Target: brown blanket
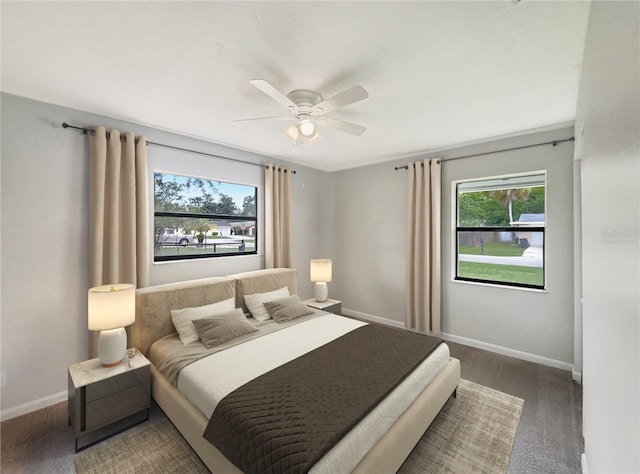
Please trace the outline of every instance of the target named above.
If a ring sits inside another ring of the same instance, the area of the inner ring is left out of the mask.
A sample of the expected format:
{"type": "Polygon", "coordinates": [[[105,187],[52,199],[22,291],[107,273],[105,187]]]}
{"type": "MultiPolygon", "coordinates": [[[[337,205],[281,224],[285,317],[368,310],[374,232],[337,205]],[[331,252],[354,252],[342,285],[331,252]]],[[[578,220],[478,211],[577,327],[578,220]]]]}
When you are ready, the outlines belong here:
{"type": "Polygon", "coordinates": [[[245,473],[306,472],[364,417],[443,341],[439,339],[404,330],[368,325],[351,332],[249,382],[226,396],[217,406],[203,436],[218,448],[222,454],[245,473]]]}

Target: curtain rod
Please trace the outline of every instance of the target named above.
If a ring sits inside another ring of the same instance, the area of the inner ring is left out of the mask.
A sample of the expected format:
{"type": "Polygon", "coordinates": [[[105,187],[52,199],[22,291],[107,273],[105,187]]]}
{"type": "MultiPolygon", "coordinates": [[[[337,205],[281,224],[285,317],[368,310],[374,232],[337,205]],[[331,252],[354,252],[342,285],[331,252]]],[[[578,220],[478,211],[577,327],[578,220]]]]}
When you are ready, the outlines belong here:
{"type": "MultiPolygon", "coordinates": [[[[200,151],[156,142],[151,141],[147,139],[147,145],[152,145],[178,150],[198,154],[221,159],[232,161],[255,166],[267,167],[266,164],[255,163],[237,159],[222,156],[200,151]]],[[[63,121],[62,127],[66,129],[68,128],[75,129],[81,131],[85,135],[92,133],[94,133],[94,130],[89,128],[83,127],[74,126],[67,123],[63,121]]],[[[296,174],[296,170],[290,170],[291,174],[296,174]]]]}
{"type": "MultiPolygon", "coordinates": [[[[516,150],[540,146],[547,145],[557,146],[557,144],[569,141],[572,142],[576,139],[573,136],[569,138],[534,144],[504,149],[497,150],[476,154],[462,156],[458,157],[444,158],[436,161],[439,163],[447,161],[451,161],[468,158],[475,157],[497,153],[516,150]]],[[[398,166],[394,167],[394,170],[404,169],[408,169],[408,164],[403,166],[398,166]]]]}

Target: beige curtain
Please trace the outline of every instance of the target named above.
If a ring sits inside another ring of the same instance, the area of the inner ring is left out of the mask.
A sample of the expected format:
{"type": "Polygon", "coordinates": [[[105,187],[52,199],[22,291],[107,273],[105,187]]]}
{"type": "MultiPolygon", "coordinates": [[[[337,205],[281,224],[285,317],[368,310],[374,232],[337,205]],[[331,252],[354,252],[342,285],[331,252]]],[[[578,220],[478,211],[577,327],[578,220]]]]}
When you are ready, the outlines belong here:
{"type": "Polygon", "coordinates": [[[291,217],[290,204],[291,170],[273,165],[266,165],[265,176],[265,268],[291,267],[291,217]]]}
{"type": "Polygon", "coordinates": [[[408,222],[406,268],[406,308],[405,319],[406,327],[436,335],[440,334],[441,302],[441,176],[439,159],[428,159],[423,161],[413,162],[408,165],[408,222]]]}
{"type": "MultiPolygon", "coordinates": [[[[89,195],[90,287],[113,283],[131,283],[139,288],[149,285],[149,245],[147,151],[147,142],[145,137],[136,138],[131,132],[123,134],[115,130],[107,132],[104,127],[96,127],[89,137],[89,195]]],[[[97,354],[97,332],[90,336],[90,356],[94,358],[97,354]]]]}

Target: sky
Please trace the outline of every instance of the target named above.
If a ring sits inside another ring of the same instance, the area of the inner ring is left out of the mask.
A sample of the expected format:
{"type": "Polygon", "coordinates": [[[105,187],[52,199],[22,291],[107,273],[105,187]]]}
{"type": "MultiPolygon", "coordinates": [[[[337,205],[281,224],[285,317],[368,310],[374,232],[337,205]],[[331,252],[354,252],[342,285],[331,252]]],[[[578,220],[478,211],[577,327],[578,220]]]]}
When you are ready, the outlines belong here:
{"type": "MultiPolygon", "coordinates": [[[[243,201],[245,196],[249,195],[253,196],[255,193],[255,187],[251,186],[217,181],[213,180],[208,180],[213,182],[219,193],[227,195],[231,197],[239,209],[243,209],[243,201]]],[[[160,173],[167,177],[172,178],[179,184],[185,184],[190,177],[183,176],[166,173],[160,173]]],[[[199,191],[193,188],[189,192],[185,194],[188,197],[198,195],[199,191]]]]}

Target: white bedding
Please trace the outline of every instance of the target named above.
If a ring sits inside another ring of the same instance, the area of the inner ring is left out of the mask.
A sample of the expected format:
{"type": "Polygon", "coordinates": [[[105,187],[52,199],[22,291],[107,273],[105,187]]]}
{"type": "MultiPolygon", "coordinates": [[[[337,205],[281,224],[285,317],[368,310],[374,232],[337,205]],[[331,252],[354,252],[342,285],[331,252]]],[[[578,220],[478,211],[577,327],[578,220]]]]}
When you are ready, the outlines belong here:
{"type": "MultiPolygon", "coordinates": [[[[271,370],[367,323],[327,313],[322,316],[249,341],[203,358],[182,369],[179,375],[177,387],[207,418],[211,416],[218,402],[229,393],[256,377],[271,370]]],[[[435,377],[449,361],[449,347],[441,343],[400,385],[314,466],[311,472],[341,472],[353,470],[363,457],[380,439],[402,413],[408,408],[418,395],[435,377]]]]}

